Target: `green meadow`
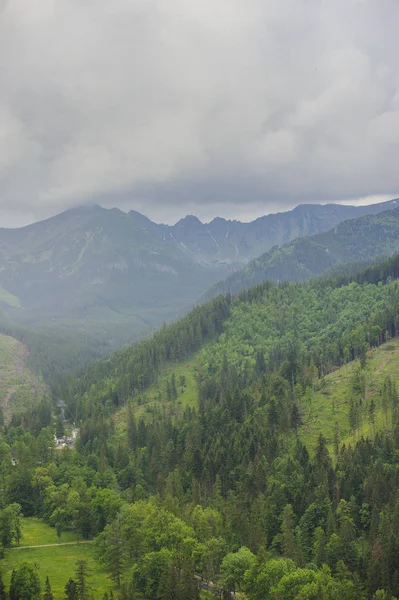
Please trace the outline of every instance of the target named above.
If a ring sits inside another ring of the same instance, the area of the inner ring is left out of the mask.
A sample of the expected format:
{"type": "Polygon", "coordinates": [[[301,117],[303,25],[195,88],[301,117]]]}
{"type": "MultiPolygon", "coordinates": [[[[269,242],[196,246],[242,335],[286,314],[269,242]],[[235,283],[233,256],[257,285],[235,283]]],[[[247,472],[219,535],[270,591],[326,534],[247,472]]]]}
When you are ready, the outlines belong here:
{"type": "Polygon", "coordinates": [[[374,432],[391,429],[390,419],[386,420],[382,409],[380,392],[385,378],[389,375],[395,383],[399,386],[399,339],[393,339],[382,345],[369,351],[366,364],[366,400],[362,408],[360,425],[354,436],[349,424],[349,410],[351,394],[351,382],[355,369],[359,368],[359,360],[353,361],[343,366],[325,377],[322,386],[318,386],[310,401],[301,405],[302,426],[298,430],[299,439],[308,446],[309,452],[315,448],[320,432],[328,440],[330,452],[332,450],[335,431],[338,430],[340,444],[353,444],[362,437],[374,437],[374,432]],[[373,398],[375,405],[375,425],[371,425],[368,416],[368,406],[373,398]]]}

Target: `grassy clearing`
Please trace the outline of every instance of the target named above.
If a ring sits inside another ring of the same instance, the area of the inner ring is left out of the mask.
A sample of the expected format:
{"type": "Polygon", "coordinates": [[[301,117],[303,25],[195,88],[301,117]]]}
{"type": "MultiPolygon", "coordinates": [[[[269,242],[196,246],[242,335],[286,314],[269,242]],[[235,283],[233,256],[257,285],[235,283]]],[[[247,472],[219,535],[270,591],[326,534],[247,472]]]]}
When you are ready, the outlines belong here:
{"type": "Polygon", "coordinates": [[[15,549],[7,550],[1,564],[3,577],[5,584],[8,589],[12,571],[25,561],[37,565],[43,592],[46,575],[49,578],[55,600],[61,600],[65,597],[64,592],[65,585],[70,577],[74,577],[74,573],[77,560],[86,560],[91,572],[89,581],[95,598],[102,599],[104,592],[114,588],[106,573],[96,563],[93,556],[94,549],[92,544],[82,545],[75,545],[21,550],[15,549]]]}
{"type": "MultiPolygon", "coordinates": [[[[368,407],[372,397],[376,406],[375,417],[375,432],[390,428],[390,420],[387,424],[381,405],[380,389],[386,376],[390,375],[394,382],[399,386],[399,338],[390,341],[380,347],[369,351],[366,368],[367,374],[367,388],[366,401],[362,409],[362,421],[355,437],[349,427],[349,402],[351,395],[351,378],[360,361],[351,362],[325,377],[323,389],[316,389],[310,404],[303,402],[300,408],[302,423],[297,435],[312,454],[321,432],[328,441],[330,451],[333,450],[334,433],[337,427],[340,443],[352,444],[362,437],[374,437],[374,428],[368,421],[368,407]]],[[[186,406],[197,407],[197,389],[196,376],[201,362],[197,354],[191,360],[177,365],[169,364],[160,375],[159,381],[142,394],[138,404],[133,405],[136,419],[149,417],[155,413],[161,413],[166,408],[172,407],[176,415],[182,412],[186,406]],[[171,377],[173,372],[175,376],[179,398],[174,401],[166,401],[166,383],[171,377]],[[179,380],[182,375],[186,381],[184,387],[179,386],[179,380]]],[[[117,430],[121,435],[126,429],[126,407],[115,415],[117,430]]]]}
{"type": "MultiPolygon", "coordinates": [[[[165,367],[160,375],[157,383],[153,385],[143,393],[138,402],[133,404],[134,412],[136,419],[150,417],[154,412],[158,413],[167,408],[172,408],[176,416],[182,412],[187,406],[196,407],[198,398],[197,389],[196,376],[198,369],[198,357],[194,356],[191,360],[178,364],[170,364],[165,367]],[[168,379],[170,382],[173,372],[175,377],[178,396],[176,400],[167,400],[166,388],[168,379]],[[179,384],[181,377],[185,377],[185,382],[183,386],[179,384]]],[[[126,429],[126,408],[124,408],[115,415],[115,422],[119,433],[123,433],[126,429]]]]}
{"type": "Polygon", "coordinates": [[[0,334],[0,402],[2,405],[6,421],[11,418],[12,413],[17,412],[30,407],[35,402],[45,393],[45,386],[30,370],[25,363],[28,356],[28,350],[24,344],[9,336],[0,334]]]}
{"type": "Polygon", "coordinates": [[[0,286],[0,301],[3,302],[8,305],[15,308],[21,308],[21,306],[19,298],[7,290],[1,285],[0,286]]]}
{"type": "MultiPolygon", "coordinates": [[[[21,547],[30,546],[50,544],[56,544],[58,541],[55,528],[52,527],[36,518],[30,517],[22,518],[22,537],[20,545],[21,547]]],[[[62,533],[61,539],[61,543],[78,541],[79,536],[71,531],[67,531],[62,533]]]]}
{"type": "Polygon", "coordinates": [[[307,446],[310,452],[315,448],[320,432],[328,439],[330,451],[333,446],[334,435],[336,427],[338,428],[340,443],[353,444],[358,438],[374,436],[374,427],[370,425],[368,417],[368,407],[372,398],[376,406],[375,417],[375,431],[391,428],[390,418],[387,423],[381,405],[380,389],[386,376],[389,375],[395,383],[399,386],[399,339],[394,339],[379,347],[371,350],[368,355],[366,370],[367,374],[367,384],[366,401],[362,408],[362,423],[354,437],[349,425],[349,402],[351,395],[351,377],[360,364],[357,360],[346,365],[325,377],[325,386],[323,390],[316,391],[310,404],[301,406],[303,424],[298,433],[299,437],[307,446]]]}

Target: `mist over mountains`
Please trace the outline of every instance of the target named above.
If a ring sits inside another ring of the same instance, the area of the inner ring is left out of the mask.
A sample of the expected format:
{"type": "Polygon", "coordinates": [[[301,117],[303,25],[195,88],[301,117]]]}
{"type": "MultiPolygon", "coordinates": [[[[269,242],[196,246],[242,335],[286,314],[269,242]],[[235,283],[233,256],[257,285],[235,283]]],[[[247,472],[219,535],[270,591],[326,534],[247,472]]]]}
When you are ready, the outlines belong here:
{"type": "MultiPolygon", "coordinates": [[[[300,282],[323,273],[330,273],[340,265],[345,265],[346,270],[354,269],[378,259],[399,251],[399,208],[344,221],[328,231],[307,237],[300,237],[281,246],[277,246],[250,262],[241,269],[235,272],[222,281],[216,283],[204,296],[204,300],[222,293],[237,293],[268,280],[279,282],[283,281],[300,282]]],[[[390,206],[394,206],[396,201],[392,201],[390,206]]]]}
{"type": "MultiPolygon", "coordinates": [[[[19,229],[0,229],[0,309],[6,320],[28,327],[45,326],[74,327],[76,331],[94,333],[101,339],[107,338],[113,348],[147,334],[163,322],[175,319],[194,305],[208,289],[228,276],[232,282],[243,276],[235,272],[263,253],[272,252],[245,268],[246,286],[267,278],[297,280],[322,271],[337,262],[333,254],[327,255],[323,247],[323,238],[302,238],[306,236],[322,235],[346,220],[379,213],[397,206],[394,201],[359,207],[336,205],[302,205],[289,212],[267,215],[249,223],[216,218],[209,223],[203,223],[194,216],[187,216],[172,226],[156,223],[134,210],[127,214],[117,209],[106,209],[98,206],[75,208],[43,221],[19,229]],[[309,255],[315,266],[298,266],[299,252],[309,255]],[[278,258],[280,251],[290,262],[289,268],[278,258]],[[310,243],[312,251],[304,250],[310,243]],[[272,272],[268,261],[274,264],[272,272]]],[[[359,244],[356,258],[343,239],[352,232],[343,229],[343,238],[335,237],[336,251],[343,246],[341,260],[361,258],[364,245],[359,244]]],[[[211,292],[235,289],[234,284],[222,284],[211,292]]],[[[365,228],[365,243],[369,238],[369,233],[365,228]]],[[[387,253],[394,248],[394,244],[386,248],[387,253]]]]}

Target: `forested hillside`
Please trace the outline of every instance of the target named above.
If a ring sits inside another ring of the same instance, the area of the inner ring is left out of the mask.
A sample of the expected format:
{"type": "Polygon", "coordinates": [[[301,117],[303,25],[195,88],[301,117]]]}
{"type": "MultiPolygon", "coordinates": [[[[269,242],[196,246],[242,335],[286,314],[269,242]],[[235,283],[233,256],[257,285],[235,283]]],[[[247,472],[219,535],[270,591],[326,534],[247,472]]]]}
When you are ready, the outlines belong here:
{"type": "MultiPolygon", "coordinates": [[[[200,586],[227,598],[233,591],[244,591],[248,599],[383,599],[399,595],[399,566],[397,562],[397,457],[399,446],[399,400],[395,364],[399,364],[397,329],[399,309],[399,256],[356,274],[298,284],[265,283],[233,298],[221,296],[196,309],[172,326],[165,326],[149,340],[123,350],[85,369],[78,378],[64,378],[54,393],[66,401],[66,415],[81,426],[75,449],[54,450],[51,435],[56,413],[50,418],[43,405],[32,417],[15,418],[3,435],[4,457],[11,451],[17,464],[2,461],[5,506],[19,504],[25,516],[35,515],[55,526],[60,536],[71,528],[85,538],[96,537],[96,561],[111,576],[110,590],[126,599],[140,593],[149,599],[198,598],[200,586]]],[[[3,545],[12,544],[16,535],[13,522],[3,545]]]]}
{"type": "Polygon", "coordinates": [[[369,215],[356,219],[345,221],[327,232],[304,238],[299,238],[280,247],[276,247],[250,262],[240,270],[232,274],[224,280],[215,284],[203,297],[209,298],[221,293],[236,293],[266,280],[299,282],[304,281],[313,276],[329,271],[338,265],[343,265],[346,270],[350,269],[351,263],[366,262],[391,255],[399,250],[399,208],[374,215],[369,215]]]}
{"type": "Polygon", "coordinates": [[[355,274],[330,277],[299,284],[266,282],[235,297],[222,295],[199,307],[174,324],[161,328],[153,337],[85,368],[78,376],[63,377],[53,389],[54,399],[63,400],[67,423],[45,399],[27,413],[15,414],[2,435],[0,540],[5,549],[5,579],[12,595],[30,580],[33,600],[39,600],[41,586],[50,591],[53,572],[44,549],[34,549],[46,572],[37,573],[29,562],[11,557],[26,528],[20,518],[34,516],[53,526],[61,542],[73,534],[94,542],[94,551],[65,550],[64,556],[77,556],[76,570],[63,570],[54,587],[56,600],[77,600],[90,583],[90,567],[109,575],[94,592],[101,600],[112,595],[128,600],[140,594],[149,599],[197,600],[201,590],[226,599],[239,590],[250,600],[319,600],[378,600],[399,597],[397,464],[399,444],[398,345],[399,285],[399,255],[355,274]],[[54,436],[70,435],[73,422],[81,429],[75,442],[55,445],[54,436]]]}

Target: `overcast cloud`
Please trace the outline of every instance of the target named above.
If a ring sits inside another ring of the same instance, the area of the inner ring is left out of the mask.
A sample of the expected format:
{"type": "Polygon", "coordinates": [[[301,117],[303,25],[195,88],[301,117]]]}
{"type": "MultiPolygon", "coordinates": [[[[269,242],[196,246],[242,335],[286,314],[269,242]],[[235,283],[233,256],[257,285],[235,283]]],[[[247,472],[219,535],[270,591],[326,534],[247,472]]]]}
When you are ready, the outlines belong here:
{"type": "Polygon", "coordinates": [[[134,208],[157,220],[171,221],[190,212],[206,219],[218,215],[250,219],[266,212],[288,209],[300,203],[357,200],[370,196],[391,197],[399,194],[399,70],[399,0],[0,0],[0,215],[4,225],[14,225],[50,215],[77,204],[96,202],[125,209],[134,208]]]}

